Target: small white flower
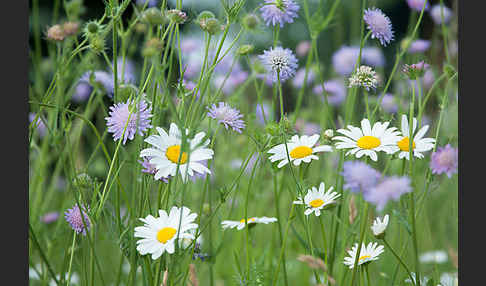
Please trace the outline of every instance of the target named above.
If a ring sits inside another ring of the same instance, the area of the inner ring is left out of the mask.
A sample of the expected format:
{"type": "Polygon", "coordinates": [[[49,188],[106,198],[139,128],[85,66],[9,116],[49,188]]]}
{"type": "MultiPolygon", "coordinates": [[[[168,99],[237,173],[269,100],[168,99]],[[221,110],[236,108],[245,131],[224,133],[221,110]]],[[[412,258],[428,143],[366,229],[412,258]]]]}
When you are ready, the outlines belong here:
{"type": "MultiPolygon", "coordinates": [[[[372,261],[377,260],[379,255],[384,252],[384,247],[381,245],[379,245],[375,242],[370,242],[367,247],[363,242],[360,252],[360,255],[358,259],[358,266],[372,261]]],[[[347,250],[350,257],[344,257],[344,264],[347,265],[350,269],[354,268],[355,259],[357,253],[358,243],[355,243],[351,250],[347,250]]]]}
{"type": "Polygon", "coordinates": [[[439,264],[444,263],[448,261],[448,255],[446,251],[440,250],[436,250],[438,251],[433,251],[425,252],[420,255],[419,260],[422,263],[435,263],[439,264]]]}
{"type": "MultiPolygon", "coordinates": [[[[202,174],[206,173],[211,174],[210,170],[199,161],[211,160],[215,151],[205,147],[209,144],[210,140],[208,139],[204,142],[201,140],[206,136],[204,132],[198,132],[192,140],[188,139],[190,155],[185,152],[181,152],[181,133],[176,124],[171,123],[168,135],[163,128],[155,127],[160,135],[152,135],[143,140],[154,147],[143,149],[140,153],[140,157],[150,157],[149,163],[153,165],[157,171],[155,174],[155,181],[163,177],[174,176],[176,175],[178,164],[179,162],[179,171],[184,182],[188,176],[193,176],[195,172],[202,174]]],[[[185,134],[189,134],[188,129],[185,134]]]]}
{"type": "MultiPolygon", "coordinates": [[[[429,151],[433,149],[435,144],[435,139],[431,138],[423,138],[423,137],[429,128],[429,125],[425,125],[413,136],[412,143],[412,148],[414,157],[420,158],[424,158],[423,152],[429,151]]],[[[400,160],[404,158],[408,160],[410,155],[409,152],[409,133],[410,131],[408,121],[409,121],[406,115],[402,115],[401,126],[401,135],[399,139],[396,144],[394,152],[400,151],[399,156],[400,160]]],[[[417,126],[417,119],[413,118],[412,122],[413,126],[412,130],[412,134],[414,134],[416,130],[417,126]]]]}
{"type": "Polygon", "coordinates": [[[344,155],[355,154],[358,159],[364,155],[365,155],[370,157],[373,161],[377,161],[377,151],[383,151],[389,154],[396,152],[396,143],[399,139],[399,133],[395,127],[387,128],[390,122],[376,122],[371,129],[370,121],[366,118],[361,121],[361,128],[353,127],[355,126],[348,125],[348,129],[338,129],[337,132],[346,136],[337,136],[333,137],[333,140],[337,140],[342,142],[336,143],[336,149],[352,149],[344,155]]]}
{"type": "Polygon", "coordinates": [[[349,87],[358,86],[365,88],[366,90],[373,89],[377,86],[379,81],[375,71],[370,67],[368,66],[362,65],[352,75],[349,79],[349,87]]]}
{"type": "MultiPolygon", "coordinates": [[[[221,222],[223,229],[230,228],[235,228],[236,226],[237,230],[242,230],[245,226],[245,218],[244,218],[239,221],[235,221],[225,220],[221,222]]],[[[271,217],[272,218],[264,217],[250,217],[252,218],[248,218],[248,220],[247,224],[249,227],[257,223],[262,223],[266,224],[277,221],[277,218],[271,217]]]]}
{"type": "Polygon", "coordinates": [[[300,137],[297,135],[292,136],[291,140],[287,144],[287,150],[285,144],[280,144],[271,148],[267,153],[274,154],[268,158],[273,162],[281,160],[277,166],[278,168],[282,168],[284,166],[289,162],[288,157],[295,166],[299,166],[301,162],[310,163],[312,159],[319,160],[318,156],[314,155],[314,153],[321,152],[332,152],[332,147],[328,145],[322,145],[314,147],[314,145],[318,142],[320,135],[315,134],[311,136],[304,135],[300,137]],[[285,152],[288,150],[289,153],[285,152]]]}
{"type": "Polygon", "coordinates": [[[325,130],[324,134],[326,137],[330,137],[329,138],[334,136],[334,131],[331,129],[327,129],[328,130],[325,130]]]}
{"type": "Polygon", "coordinates": [[[303,200],[299,196],[298,200],[293,202],[295,204],[305,204],[306,208],[307,208],[304,213],[306,216],[314,212],[315,216],[320,216],[321,210],[326,207],[335,203],[336,203],[335,199],[336,199],[341,195],[336,192],[332,192],[333,188],[334,187],[330,187],[326,193],[325,191],[325,183],[322,181],[319,187],[319,191],[316,187],[312,187],[312,189],[309,189],[303,200]]]}
{"type": "Polygon", "coordinates": [[[380,238],[384,235],[386,229],[389,221],[389,216],[388,214],[384,216],[383,220],[382,220],[378,217],[375,219],[371,228],[373,233],[375,237],[380,238]]]}
{"type": "Polygon", "coordinates": [[[188,238],[190,239],[194,239],[194,235],[189,231],[198,228],[197,224],[193,223],[197,216],[197,213],[190,213],[190,209],[186,207],[179,208],[175,206],[171,208],[169,215],[165,210],[159,210],[159,217],[156,218],[149,214],[146,218],[139,218],[146,224],[135,228],[134,237],[143,238],[137,241],[137,249],[141,255],[151,254],[153,260],[157,259],[165,252],[174,253],[175,247],[174,242],[177,238],[182,239],[188,238]]]}

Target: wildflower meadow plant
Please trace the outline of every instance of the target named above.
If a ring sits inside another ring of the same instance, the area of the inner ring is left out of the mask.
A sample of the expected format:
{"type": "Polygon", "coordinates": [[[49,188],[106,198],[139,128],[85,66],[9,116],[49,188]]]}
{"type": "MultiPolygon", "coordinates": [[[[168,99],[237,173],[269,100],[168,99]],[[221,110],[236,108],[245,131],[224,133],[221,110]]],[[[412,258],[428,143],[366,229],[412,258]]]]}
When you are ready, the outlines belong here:
{"type": "Polygon", "coordinates": [[[458,138],[457,129],[458,83],[456,4],[418,0],[396,1],[234,0],[182,0],[92,1],[71,0],[52,5],[34,0],[29,15],[28,145],[29,151],[29,275],[32,285],[273,285],[415,285],[458,285],[457,267],[458,138]]]}

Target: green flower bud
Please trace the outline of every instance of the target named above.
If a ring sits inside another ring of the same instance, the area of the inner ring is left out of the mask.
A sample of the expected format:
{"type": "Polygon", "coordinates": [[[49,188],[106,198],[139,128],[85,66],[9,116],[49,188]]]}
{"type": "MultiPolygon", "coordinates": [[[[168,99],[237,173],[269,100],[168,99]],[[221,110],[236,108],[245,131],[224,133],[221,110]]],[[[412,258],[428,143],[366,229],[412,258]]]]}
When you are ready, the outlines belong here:
{"type": "Polygon", "coordinates": [[[104,51],[105,47],[105,43],[104,38],[99,35],[95,35],[91,37],[90,36],[89,41],[91,50],[97,54],[99,54],[104,51]]]}
{"type": "Polygon", "coordinates": [[[250,54],[254,50],[254,46],[252,45],[246,44],[248,45],[243,45],[237,50],[237,54],[242,55],[250,54]]]}
{"type": "Polygon", "coordinates": [[[201,22],[200,21],[212,18],[213,18],[217,17],[210,11],[203,11],[198,15],[197,20],[197,22],[201,22]]]}
{"type": "Polygon", "coordinates": [[[160,39],[156,38],[151,38],[153,39],[148,40],[145,45],[142,51],[142,55],[145,57],[151,57],[161,53],[163,49],[163,43],[160,39]]]}
{"type": "Polygon", "coordinates": [[[260,22],[258,16],[254,14],[247,14],[243,19],[243,21],[242,22],[244,27],[249,30],[253,30],[256,29],[260,22]]]}
{"type": "Polygon", "coordinates": [[[166,23],[168,19],[164,16],[160,10],[154,7],[153,7],[144,11],[143,15],[142,16],[142,21],[151,25],[162,25],[166,23]]]}
{"type": "Polygon", "coordinates": [[[216,18],[211,18],[206,20],[206,29],[205,29],[209,34],[214,35],[219,34],[217,33],[221,32],[221,26],[219,22],[216,18]]]}

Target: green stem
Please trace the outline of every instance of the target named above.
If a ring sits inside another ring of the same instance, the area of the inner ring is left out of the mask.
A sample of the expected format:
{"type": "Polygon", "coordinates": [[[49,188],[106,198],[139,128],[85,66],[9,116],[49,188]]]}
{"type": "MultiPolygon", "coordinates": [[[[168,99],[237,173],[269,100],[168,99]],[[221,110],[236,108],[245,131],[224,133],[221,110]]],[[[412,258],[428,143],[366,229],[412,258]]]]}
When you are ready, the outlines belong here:
{"type": "MultiPolygon", "coordinates": [[[[392,253],[398,261],[404,268],[409,276],[412,282],[414,281],[414,278],[413,278],[409,269],[402,259],[400,257],[389,244],[386,240],[387,239],[383,238],[383,241],[386,247],[388,247],[392,253]]],[[[415,283],[414,284],[415,286],[415,283]]]]}
{"type": "Polygon", "coordinates": [[[359,256],[360,258],[361,249],[363,242],[365,232],[366,228],[368,215],[369,205],[367,202],[364,202],[365,205],[362,218],[360,236],[359,242],[357,250],[355,257],[355,260],[352,275],[351,286],[354,286],[354,282],[356,278],[356,274],[358,266],[359,256]]]}

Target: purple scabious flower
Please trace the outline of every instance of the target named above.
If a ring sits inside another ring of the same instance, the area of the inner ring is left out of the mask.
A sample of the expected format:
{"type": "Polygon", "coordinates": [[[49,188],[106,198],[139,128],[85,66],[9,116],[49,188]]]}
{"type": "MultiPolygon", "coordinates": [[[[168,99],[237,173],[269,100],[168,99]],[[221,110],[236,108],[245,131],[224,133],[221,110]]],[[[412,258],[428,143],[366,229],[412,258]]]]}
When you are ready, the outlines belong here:
{"type": "Polygon", "coordinates": [[[300,8],[299,5],[292,0],[265,0],[265,2],[260,9],[261,15],[267,26],[275,26],[278,22],[281,28],[284,26],[284,23],[293,23],[294,19],[298,16],[297,12],[300,8]]]}
{"type": "Polygon", "coordinates": [[[439,147],[436,152],[432,153],[431,157],[430,166],[431,170],[433,174],[440,174],[445,173],[450,179],[453,173],[457,173],[458,165],[458,149],[453,147],[448,143],[445,147],[439,147]]]}
{"type": "Polygon", "coordinates": [[[394,38],[391,22],[389,18],[378,8],[370,8],[365,10],[363,18],[368,28],[371,32],[371,38],[377,38],[384,47],[391,42],[394,38]]]}
{"type": "Polygon", "coordinates": [[[314,123],[305,121],[305,120],[298,118],[300,119],[297,119],[295,124],[295,128],[297,132],[304,135],[311,136],[315,134],[320,134],[321,130],[321,128],[319,124],[314,123]]]}
{"type": "MultiPolygon", "coordinates": [[[[133,61],[128,59],[125,59],[125,64],[123,61],[123,57],[118,57],[117,60],[117,71],[118,79],[120,82],[127,83],[133,83],[137,80],[136,79],[135,65],[133,61]]],[[[112,80],[114,77],[114,75],[112,75],[112,80]]]]}
{"type": "MultiPolygon", "coordinates": [[[[407,3],[410,8],[419,12],[421,11],[424,5],[425,0],[407,0],[407,3]]],[[[425,7],[425,10],[428,10],[429,8],[429,3],[427,3],[425,7]]]]}
{"type": "Polygon", "coordinates": [[[417,39],[410,44],[408,51],[408,53],[412,54],[417,53],[423,53],[429,49],[431,44],[432,43],[428,40],[421,39],[417,39]]]}
{"type": "Polygon", "coordinates": [[[298,67],[297,63],[299,63],[297,59],[290,49],[287,48],[285,49],[279,46],[275,48],[271,47],[270,50],[265,50],[263,55],[258,56],[268,73],[271,73],[273,76],[273,82],[278,82],[278,75],[280,75],[280,81],[283,82],[289,78],[293,77],[298,67]]]}
{"type": "MultiPolygon", "coordinates": [[[[327,94],[328,103],[333,106],[337,106],[341,105],[344,101],[346,97],[346,87],[341,79],[334,79],[324,82],[324,90],[327,94]]],[[[323,91],[322,85],[316,85],[313,89],[313,94],[320,95],[323,102],[325,102],[325,97],[323,91]]]]}
{"type": "Polygon", "coordinates": [[[110,98],[113,98],[114,88],[113,76],[106,72],[101,70],[97,71],[91,72],[89,71],[83,74],[83,75],[79,80],[72,98],[73,101],[78,103],[86,101],[89,97],[93,89],[93,87],[90,82],[91,75],[93,75],[94,81],[102,86],[110,98]]]}
{"type": "Polygon", "coordinates": [[[366,193],[377,184],[381,176],[379,172],[365,163],[360,161],[346,161],[343,165],[343,170],[341,173],[344,179],[343,189],[349,189],[353,192],[360,192],[366,193]]]}
{"type": "Polygon", "coordinates": [[[385,58],[383,53],[381,49],[376,47],[364,47],[362,51],[362,62],[367,65],[374,67],[383,67],[385,64],[385,58]]]}
{"type": "Polygon", "coordinates": [[[147,7],[148,8],[157,6],[158,2],[158,0],[136,0],[136,4],[141,6],[145,5],[146,2],[148,2],[147,7]]]}
{"type": "Polygon", "coordinates": [[[271,110],[271,106],[265,103],[261,103],[263,104],[261,105],[257,103],[256,108],[256,112],[257,122],[264,126],[265,122],[263,114],[264,116],[265,114],[265,119],[268,121],[272,121],[273,119],[273,111],[271,110]],[[263,108],[263,113],[262,110],[262,106],[263,108]]]}
{"type": "Polygon", "coordinates": [[[40,220],[44,223],[47,224],[49,224],[57,220],[59,216],[59,212],[55,211],[53,212],[49,212],[42,216],[40,220]]]}
{"type": "MultiPolygon", "coordinates": [[[[143,161],[138,160],[138,161],[142,166],[143,169],[141,170],[143,173],[147,173],[153,175],[157,172],[157,170],[154,165],[149,162],[149,160],[152,158],[150,157],[143,157],[143,161]]],[[[166,183],[168,183],[168,178],[164,177],[161,177],[160,180],[166,183]]]]}
{"type": "Polygon", "coordinates": [[[210,108],[208,107],[209,112],[206,115],[212,118],[218,120],[218,122],[224,125],[227,130],[229,125],[235,132],[241,133],[241,129],[245,129],[245,124],[243,120],[239,119],[244,116],[236,109],[232,108],[228,105],[223,102],[219,102],[217,107],[214,103],[210,108]]]}
{"type": "Polygon", "coordinates": [[[398,106],[393,95],[392,95],[388,93],[384,95],[381,102],[381,106],[385,112],[392,113],[396,113],[398,110],[398,106]]]}
{"type": "MultiPolygon", "coordinates": [[[[292,85],[296,88],[301,88],[304,84],[305,72],[305,68],[301,68],[296,72],[295,76],[292,81],[292,85]]],[[[307,84],[311,84],[314,80],[315,78],[315,73],[311,70],[313,69],[309,69],[307,76],[307,84]]]]}
{"type": "Polygon", "coordinates": [[[382,182],[373,187],[367,192],[363,194],[363,198],[370,203],[374,204],[377,208],[378,212],[379,211],[383,210],[388,201],[391,200],[398,201],[402,194],[411,192],[412,188],[410,185],[410,179],[406,176],[401,177],[397,176],[386,177],[382,182]]]}
{"type": "MultiPolygon", "coordinates": [[[[38,117],[36,124],[36,129],[38,133],[40,138],[44,137],[46,135],[47,129],[46,124],[45,126],[43,119],[42,121],[41,116],[38,117]]],[[[36,116],[36,113],[31,112],[30,114],[29,112],[29,122],[33,122],[36,116]]]]}
{"type": "Polygon", "coordinates": [[[130,115],[129,107],[133,104],[135,104],[134,100],[129,100],[125,103],[119,103],[110,107],[110,116],[104,118],[107,120],[108,132],[113,133],[113,139],[116,141],[123,136],[123,144],[125,144],[128,139],[132,140],[137,133],[143,137],[144,132],[151,128],[150,121],[152,107],[147,104],[144,99],[140,99],[136,110],[130,115]],[[125,127],[127,125],[124,135],[123,134],[125,127]],[[126,123],[129,118],[128,124],[126,123]]]}
{"type": "Polygon", "coordinates": [[[72,229],[76,231],[78,234],[81,233],[86,236],[86,230],[89,230],[91,226],[91,223],[89,218],[87,214],[87,211],[89,211],[89,208],[82,207],[82,211],[77,204],[72,209],[68,209],[65,213],[64,212],[66,221],[71,225],[72,229]],[[84,222],[83,224],[83,219],[81,215],[81,211],[82,213],[84,218],[84,222]]]}
{"type": "Polygon", "coordinates": [[[440,4],[435,4],[430,10],[430,15],[433,20],[435,24],[440,25],[442,22],[442,15],[444,20],[444,24],[446,24],[451,20],[452,14],[452,10],[447,7],[440,4]]]}
{"type": "Polygon", "coordinates": [[[346,76],[350,74],[354,71],[359,54],[359,47],[342,46],[341,48],[334,53],[332,57],[332,61],[333,67],[336,72],[341,75],[346,76]]]}

